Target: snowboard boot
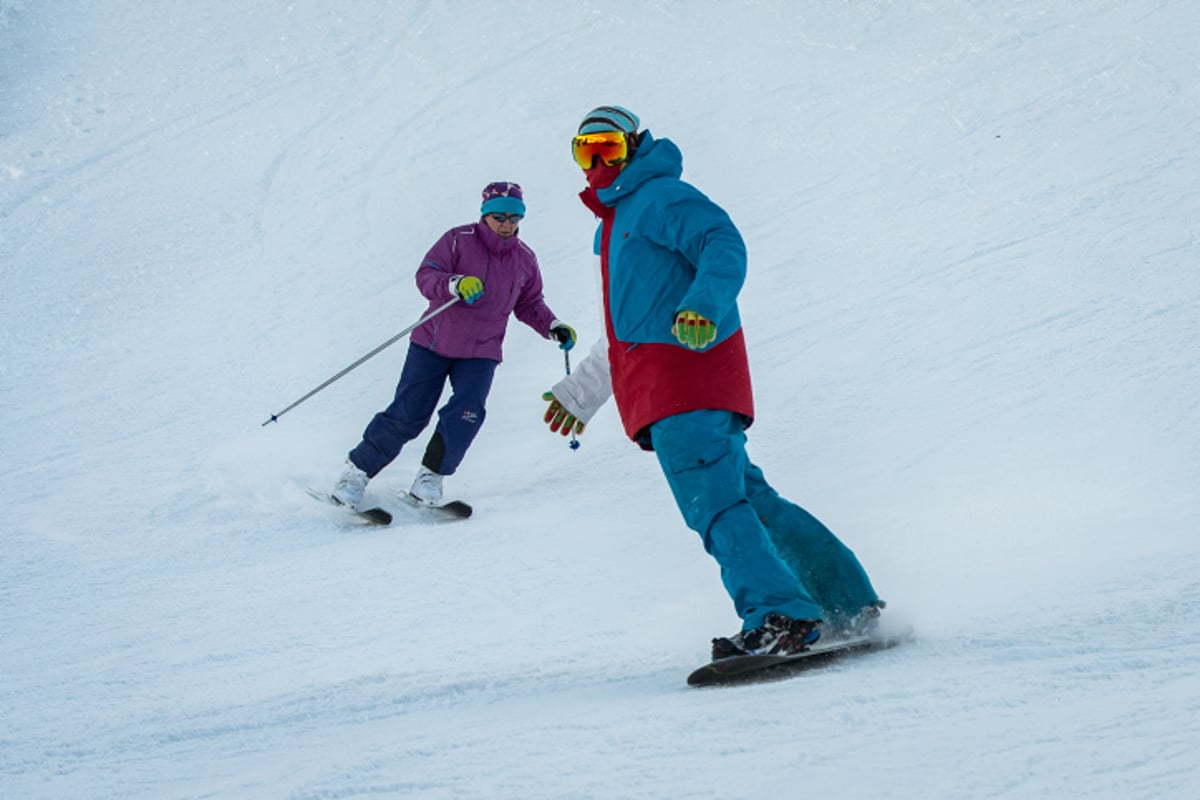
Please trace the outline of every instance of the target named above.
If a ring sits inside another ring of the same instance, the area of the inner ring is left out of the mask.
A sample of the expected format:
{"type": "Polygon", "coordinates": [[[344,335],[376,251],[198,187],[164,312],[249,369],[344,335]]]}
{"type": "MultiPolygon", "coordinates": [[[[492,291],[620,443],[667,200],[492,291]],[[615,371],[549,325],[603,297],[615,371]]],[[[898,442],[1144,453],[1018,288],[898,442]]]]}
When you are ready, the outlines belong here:
{"type": "Polygon", "coordinates": [[[346,463],[346,468],[337,482],[331,494],[332,499],[342,505],[356,510],[362,502],[365,489],[370,479],[366,472],[361,470],[348,459],[346,463]]]}
{"type": "Polygon", "coordinates": [[[410,494],[420,502],[428,504],[436,504],[441,501],[443,494],[442,484],[443,476],[423,466],[419,470],[410,490],[410,494]]]}
{"type": "Polygon", "coordinates": [[[741,632],[731,637],[720,637],[712,640],[712,661],[741,655],[788,655],[804,651],[820,638],[820,620],[796,620],[777,613],[769,613],[762,626],[741,632]]]}

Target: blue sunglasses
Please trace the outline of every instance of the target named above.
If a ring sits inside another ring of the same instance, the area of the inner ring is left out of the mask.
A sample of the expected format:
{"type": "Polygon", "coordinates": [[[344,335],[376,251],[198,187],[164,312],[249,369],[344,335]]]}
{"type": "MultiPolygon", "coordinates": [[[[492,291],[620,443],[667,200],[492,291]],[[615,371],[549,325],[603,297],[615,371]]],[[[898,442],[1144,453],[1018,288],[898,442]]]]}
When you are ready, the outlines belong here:
{"type": "Polygon", "coordinates": [[[498,223],[513,222],[515,223],[520,221],[523,217],[523,215],[515,213],[503,214],[505,213],[492,213],[488,215],[498,223]]]}

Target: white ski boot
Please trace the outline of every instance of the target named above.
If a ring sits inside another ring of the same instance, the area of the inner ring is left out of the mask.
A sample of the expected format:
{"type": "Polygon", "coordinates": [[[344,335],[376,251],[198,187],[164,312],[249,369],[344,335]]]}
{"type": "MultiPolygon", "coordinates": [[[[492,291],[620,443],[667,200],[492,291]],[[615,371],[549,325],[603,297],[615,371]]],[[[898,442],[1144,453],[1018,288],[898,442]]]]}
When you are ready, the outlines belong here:
{"type": "Polygon", "coordinates": [[[342,505],[357,510],[363,499],[365,489],[370,479],[368,475],[349,460],[347,460],[345,469],[335,486],[331,494],[332,499],[342,505]]]}
{"type": "Polygon", "coordinates": [[[434,505],[441,501],[443,494],[442,482],[444,477],[423,466],[418,472],[410,490],[410,494],[419,501],[426,504],[434,505]]]}

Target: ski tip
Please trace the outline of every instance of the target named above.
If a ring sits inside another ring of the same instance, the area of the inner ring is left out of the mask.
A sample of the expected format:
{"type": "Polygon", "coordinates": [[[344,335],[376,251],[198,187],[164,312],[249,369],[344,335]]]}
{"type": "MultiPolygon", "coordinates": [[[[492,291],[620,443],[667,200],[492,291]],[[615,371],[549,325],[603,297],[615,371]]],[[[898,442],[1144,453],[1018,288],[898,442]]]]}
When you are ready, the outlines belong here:
{"type": "Polygon", "coordinates": [[[448,520],[460,520],[470,518],[474,510],[470,505],[460,500],[452,500],[442,503],[431,503],[420,499],[407,492],[397,493],[399,498],[409,505],[426,512],[433,516],[448,520]]]}
{"type": "Polygon", "coordinates": [[[473,507],[466,503],[461,501],[452,501],[443,506],[448,512],[462,519],[470,518],[473,513],[473,507]]]}
{"type": "Polygon", "coordinates": [[[391,524],[393,520],[393,515],[389,512],[382,508],[374,507],[355,512],[358,516],[376,525],[387,526],[391,524]]]}
{"type": "Polygon", "coordinates": [[[305,491],[311,498],[343,510],[360,519],[373,525],[388,526],[393,522],[393,515],[388,511],[380,507],[373,507],[362,509],[358,509],[347,506],[336,499],[331,494],[306,487],[305,491]]]}

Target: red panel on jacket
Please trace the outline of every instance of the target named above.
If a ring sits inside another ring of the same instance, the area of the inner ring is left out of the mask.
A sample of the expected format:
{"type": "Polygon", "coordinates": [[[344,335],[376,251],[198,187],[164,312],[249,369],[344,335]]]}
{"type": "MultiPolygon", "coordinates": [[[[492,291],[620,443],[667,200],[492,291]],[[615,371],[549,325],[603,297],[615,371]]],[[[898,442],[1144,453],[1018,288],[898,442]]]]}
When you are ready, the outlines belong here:
{"type": "MultiPolygon", "coordinates": [[[[602,219],[601,264],[605,321],[613,394],[627,435],[645,449],[652,449],[645,429],[658,420],[684,412],[709,409],[728,410],[746,416],[748,424],[754,418],[752,388],[743,331],[739,328],[734,334],[715,346],[699,351],[669,344],[621,342],[616,338],[609,308],[608,247],[615,210],[596,201],[593,190],[585,190],[582,194],[584,201],[602,219]]],[[[664,325],[669,326],[672,320],[664,320],[664,325]]]]}

